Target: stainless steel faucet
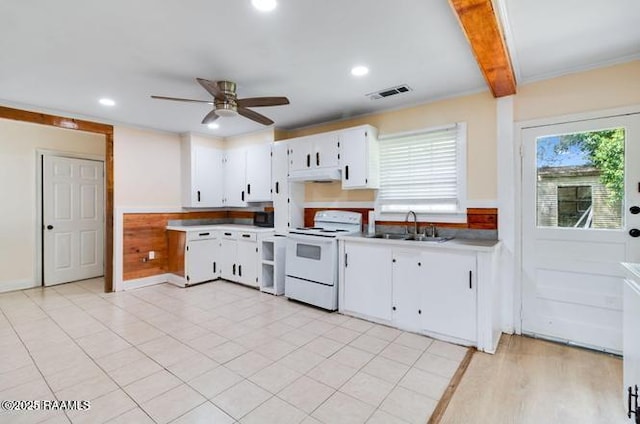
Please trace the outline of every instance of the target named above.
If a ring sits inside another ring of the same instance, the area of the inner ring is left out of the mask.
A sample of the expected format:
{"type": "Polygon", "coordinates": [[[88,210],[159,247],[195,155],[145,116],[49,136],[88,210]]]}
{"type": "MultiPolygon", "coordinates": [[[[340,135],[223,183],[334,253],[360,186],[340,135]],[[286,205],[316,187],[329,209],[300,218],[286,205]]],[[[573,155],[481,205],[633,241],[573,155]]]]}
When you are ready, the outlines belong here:
{"type": "Polygon", "coordinates": [[[416,213],[411,210],[406,214],[405,219],[405,233],[408,234],[408,229],[409,219],[410,215],[413,215],[414,221],[414,233],[413,231],[414,236],[417,236],[418,232],[418,226],[416,213]]]}

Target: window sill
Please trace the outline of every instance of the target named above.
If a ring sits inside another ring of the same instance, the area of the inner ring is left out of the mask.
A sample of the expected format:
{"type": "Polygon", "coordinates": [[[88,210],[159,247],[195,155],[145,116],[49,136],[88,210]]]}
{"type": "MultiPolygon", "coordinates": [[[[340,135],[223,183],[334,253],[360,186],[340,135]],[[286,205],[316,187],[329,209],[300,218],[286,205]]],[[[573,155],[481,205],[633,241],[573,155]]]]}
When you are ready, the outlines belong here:
{"type": "MultiPolygon", "coordinates": [[[[418,222],[449,223],[467,223],[467,216],[466,212],[457,211],[459,212],[433,213],[418,213],[416,214],[418,222]]],[[[381,211],[376,210],[376,221],[401,222],[406,222],[407,213],[379,212],[381,211]]]]}

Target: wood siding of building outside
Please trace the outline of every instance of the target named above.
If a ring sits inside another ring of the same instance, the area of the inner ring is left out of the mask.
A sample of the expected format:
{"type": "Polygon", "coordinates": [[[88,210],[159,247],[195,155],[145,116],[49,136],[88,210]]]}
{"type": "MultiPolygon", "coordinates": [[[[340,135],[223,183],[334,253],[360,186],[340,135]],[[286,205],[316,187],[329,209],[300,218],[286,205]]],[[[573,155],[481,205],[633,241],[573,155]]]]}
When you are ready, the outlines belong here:
{"type": "MultiPolygon", "coordinates": [[[[448,223],[433,221],[420,221],[419,225],[433,224],[439,227],[446,228],[471,229],[476,229],[497,230],[498,226],[498,208],[467,208],[467,223],[448,223]]],[[[308,227],[313,226],[315,212],[322,210],[326,210],[321,208],[305,208],[304,213],[304,225],[308,227]]],[[[330,208],[336,210],[341,210],[357,212],[362,214],[363,220],[363,228],[368,224],[368,212],[374,209],[362,208],[330,208]]],[[[402,226],[406,224],[402,221],[377,221],[375,225],[402,226]]]]}

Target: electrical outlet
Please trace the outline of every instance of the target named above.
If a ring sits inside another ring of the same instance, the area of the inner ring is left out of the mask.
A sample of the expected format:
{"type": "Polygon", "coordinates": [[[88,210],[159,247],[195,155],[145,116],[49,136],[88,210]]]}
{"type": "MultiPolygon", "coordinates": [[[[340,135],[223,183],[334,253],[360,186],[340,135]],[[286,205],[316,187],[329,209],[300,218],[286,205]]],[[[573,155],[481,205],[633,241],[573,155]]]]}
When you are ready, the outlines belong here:
{"type": "Polygon", "coordinates": [[[155,258],[155,251],[149,251],[148,255],[148,259],[150,260],[154,260],[155,258]]]}

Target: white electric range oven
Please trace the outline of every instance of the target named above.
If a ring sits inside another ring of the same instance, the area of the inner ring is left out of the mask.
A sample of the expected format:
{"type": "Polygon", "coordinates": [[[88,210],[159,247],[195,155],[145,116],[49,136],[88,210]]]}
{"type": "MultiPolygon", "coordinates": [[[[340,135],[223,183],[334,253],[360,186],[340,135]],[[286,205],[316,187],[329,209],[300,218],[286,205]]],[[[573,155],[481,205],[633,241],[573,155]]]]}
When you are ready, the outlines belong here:
{"type": "Polygon", "coordinates": [[[285,273],[285,295],[289,298],[330,310],[338,310],[338,235],[361,232],[362,215],[358,213],[345,211],[318,211],[314,218],[314,227],[298,228],[289,231],[287,241],[285,273]]]}

